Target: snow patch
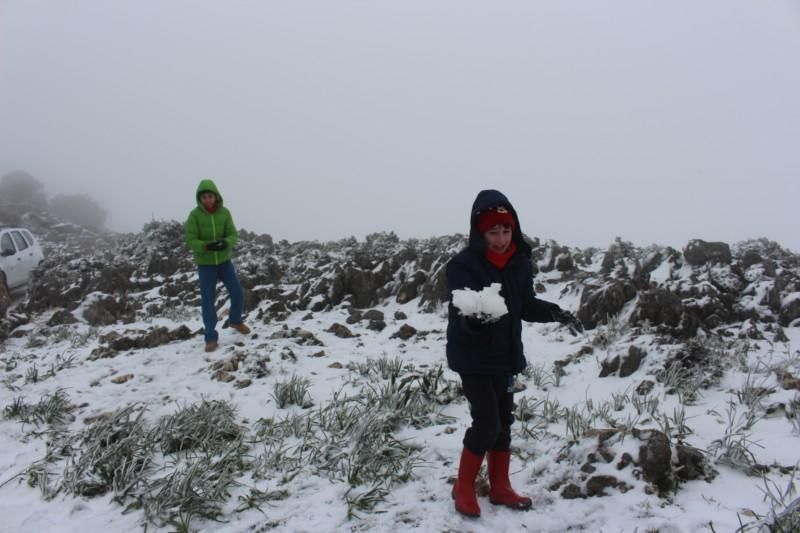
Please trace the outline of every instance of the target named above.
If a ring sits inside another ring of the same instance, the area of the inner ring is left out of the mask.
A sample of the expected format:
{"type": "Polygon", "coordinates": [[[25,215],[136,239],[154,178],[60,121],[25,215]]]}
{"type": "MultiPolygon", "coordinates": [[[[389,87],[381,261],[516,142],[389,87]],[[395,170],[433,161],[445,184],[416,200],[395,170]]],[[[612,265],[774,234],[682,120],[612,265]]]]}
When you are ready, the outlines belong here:
{"type": "Polygon", "coordinates": [[[464,316],[472,316],[480,318],[489,322],[493,322],[498,320],[508,312],[504,298],[500,294],[501,284],[497,283],[493,283],[488,287],[483,288],[480,292],[468,288],[461,290],[456,290],[452,291],[452,300],[453,304],[460,312],[464,316]]]}
{"type": "Polygon", "coordinates": [[[795,301],[799,299],[800,299],[800,292],[792,292],[785,296],[782,301],[782,306],[785,307],[791,304],[795,301]]]}

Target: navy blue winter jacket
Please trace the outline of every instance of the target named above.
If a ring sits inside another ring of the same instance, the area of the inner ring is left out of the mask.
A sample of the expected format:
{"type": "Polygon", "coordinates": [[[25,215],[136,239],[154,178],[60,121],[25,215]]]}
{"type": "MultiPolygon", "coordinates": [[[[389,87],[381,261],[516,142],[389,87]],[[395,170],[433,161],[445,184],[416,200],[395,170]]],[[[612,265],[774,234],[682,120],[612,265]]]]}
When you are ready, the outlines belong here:
{"type": "Polygon", "coordinates": [[[515,374],[521,372],[526,365],[521,336],[521,320],[532,322],[553,322],[552,311],[559,309],[559,305],[535,298],[534,294],[530,247],[523,239],[517,214],[504,194],[496,190],[483,190],[477,196],[471,211],[469,245],[449,261],[446,272],[450,297],[446,352],[449,368],[463,374],[515,374]],[[491,264],[486,257],[486,241],[477,229],[478,216],[483,210],[503,206],[510,210],[516,222],[512,237],[517,250],[502,270],[491,264]],[[472,320],[467,320],[452,303],[452,291],[466,288],[479,291],[493,283],[502,283],[501,293],[509,312],[496,322],[482,324],[472,320]]]}

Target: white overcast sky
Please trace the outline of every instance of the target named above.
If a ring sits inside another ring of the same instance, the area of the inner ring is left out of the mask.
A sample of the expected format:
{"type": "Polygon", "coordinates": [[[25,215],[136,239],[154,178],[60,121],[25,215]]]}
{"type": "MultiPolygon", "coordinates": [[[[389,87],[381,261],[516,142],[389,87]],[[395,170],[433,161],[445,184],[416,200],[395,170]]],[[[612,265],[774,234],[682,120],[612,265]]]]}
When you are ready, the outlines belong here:
{"type": "Polygon", "coordinates": [[[517,208],[526,234],[577,246],[605,246],[618,236],[640,245],[655,243],[683,246],[690,237],[733,242],[762,235],[800,252],[797,210],[800,193],[800,0],[433,1],[403,1],[0,0],[0,174],[23,169],[45,183],[48,193],[89,193],[110,211],[110,228],[137,232],[150,218],[183,220],[193,206],[197,181],[208,176],[216,181],[239,227],[280,238],[327,240],[393,229],[403,238],[466,232],[470,205],[479,189],[496,188],[506,193],[517,208]]]}

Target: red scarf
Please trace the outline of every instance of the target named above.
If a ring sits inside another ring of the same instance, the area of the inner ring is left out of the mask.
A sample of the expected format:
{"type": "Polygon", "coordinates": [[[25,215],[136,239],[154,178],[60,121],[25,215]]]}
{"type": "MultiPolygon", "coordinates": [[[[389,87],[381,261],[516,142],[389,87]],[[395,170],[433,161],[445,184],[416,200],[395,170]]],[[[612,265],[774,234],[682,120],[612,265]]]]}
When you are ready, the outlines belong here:
{"type": "Polygon", "coordinates": [[[489,262],[497,268],[501,270],[504,268],[517,249],[516,244],[512,241],[507,251],[503,253],[498,253],[491,250],[487,249],[486,253],[486,257],[489,262]]]}
{"type": "Polygon", "coordinates": [[[212,208],[203,208],[210,214],[214,214],[218,209],[219,204],[217,203],[216,202],[212,208]]]}

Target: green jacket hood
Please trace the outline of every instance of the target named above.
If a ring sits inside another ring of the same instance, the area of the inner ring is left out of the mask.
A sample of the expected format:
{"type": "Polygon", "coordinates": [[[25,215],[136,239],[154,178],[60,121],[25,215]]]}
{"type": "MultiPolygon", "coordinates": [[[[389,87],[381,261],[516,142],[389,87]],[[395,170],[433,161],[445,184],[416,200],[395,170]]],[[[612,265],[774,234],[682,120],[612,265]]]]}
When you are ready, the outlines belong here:
{"type": "Polygon", "coordinates": [[[208,191],[215,193],[217,197],[217,206],[220,207],[223,205],[223,199],[218,189],[213,180],[209,179],[202,179],[199,184],[196,191],[196,202],[198,206],[202,209],[202,205],[200,201],[200,196],[201,192],[208,191]]]}

